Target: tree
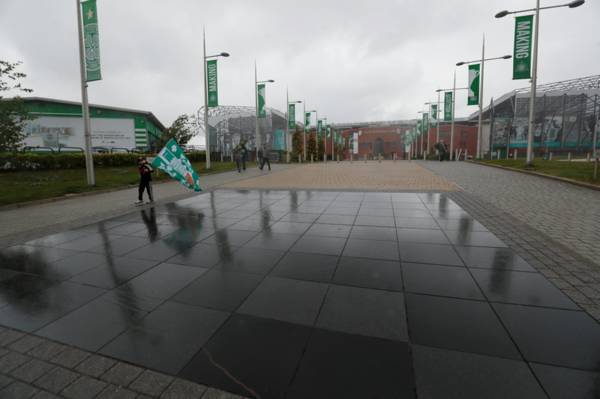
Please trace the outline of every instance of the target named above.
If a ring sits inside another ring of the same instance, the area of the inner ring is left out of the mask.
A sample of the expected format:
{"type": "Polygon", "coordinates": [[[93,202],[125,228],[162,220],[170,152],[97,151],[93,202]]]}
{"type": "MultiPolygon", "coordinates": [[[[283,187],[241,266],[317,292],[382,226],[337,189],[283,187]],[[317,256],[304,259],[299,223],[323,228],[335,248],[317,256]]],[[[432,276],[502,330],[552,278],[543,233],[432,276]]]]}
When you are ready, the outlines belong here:
{"type": "Polygon", "coordinates": [[[302,132],[300,129],[296,128],[294,134],[293,132],[292,141],[292,160],[298,160],[298,156],[302,154],[303,140],[302,132]]]}
{"type": "Polygon", "coordinates": [[[316,148],[317,150],[316,143],[316,136],[315,138],[316,132],[314,135],[311,131],[308,136],[307,139],[307,160],[310,160],[312,155],[313,159],[313,160],[317,161],[317,153],[316,148]]]}
{"type": "Polygon", "coordinates": [[[158,148],[161,149],[170,139],[174,139],[180,146],[184,145],[195,135],[196,117],[192,115],[182,114],[177,117],[170,127],[166,129],[165,133],[161,137],[157,143],[158,148]]]}
{"type": "Polygon", "coordinates": [[[27,121],[33,119],[28,113],[25,107],[23,100],[18,96],[4,98],[2,93],[12,91],[29,93],[33,90],[22,87],[21,80],[27,75],[18,71],[18,67],[22,62],[11,62],[0,60],[0,152],[5,151],[17,151],[22,145],[25,135],[24,131],[27,121]]]}

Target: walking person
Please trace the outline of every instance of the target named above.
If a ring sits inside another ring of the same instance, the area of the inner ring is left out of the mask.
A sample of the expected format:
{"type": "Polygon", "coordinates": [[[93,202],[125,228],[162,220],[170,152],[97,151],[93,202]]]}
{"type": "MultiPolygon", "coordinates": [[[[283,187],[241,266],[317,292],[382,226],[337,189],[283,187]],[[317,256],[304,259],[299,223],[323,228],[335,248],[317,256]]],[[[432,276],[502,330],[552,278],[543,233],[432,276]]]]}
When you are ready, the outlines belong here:
{"type": "Polygon", "coordinates": [[[441,141],[436,144],[436,148],[438,152],[439,161],[441,162],[442,161],[446,158],[446,155],[448,150],[444,140],[439,140],[441,141]]]}
{"type": "Polygon", "coordinates": [[[143,194],[146,190],[149,199],[148,203],[154,203],[152,188],[152,174],[154,171],[152,167],[145,157],[138,157],[138,168],[140,175],[140,180],[138,192],[138,201],[134,204],[139,205],[143,204],[143,194]]]}
{"type": "Polygon", "coordinates": [[[233,150],[235,162],[239,173],[241,173],[242,169],[245,170],[246,168],[246,161],[245,159],[247,151],[245,146],[245,142],[242,138],[240,141],[233,150]]]}
{"type": "Polygon", "coordinates": [[[260,164],[259,169],[263,170],[265,163],[269,166],[268,167],[269,171],[271,171],[270,159],[269,158],[269,153],[266,148],[267,147],[263,145],[262,149],[259,151],[260,159],[260,164]]]}

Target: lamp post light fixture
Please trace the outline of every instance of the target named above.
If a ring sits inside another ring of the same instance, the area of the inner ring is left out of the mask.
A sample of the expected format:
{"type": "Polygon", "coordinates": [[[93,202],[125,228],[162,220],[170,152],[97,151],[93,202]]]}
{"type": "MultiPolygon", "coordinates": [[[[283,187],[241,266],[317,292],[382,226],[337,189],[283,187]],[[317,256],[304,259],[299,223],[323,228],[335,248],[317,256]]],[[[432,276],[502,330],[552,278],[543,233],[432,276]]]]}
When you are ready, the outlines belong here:
{"type": "Polygon", "coordinates": [[[456,90],[468,90],[468,87],[460,88],[456,88],[456,68],[454,71],[453,88],[449,89],[438,89],[435,91],[439,93],[447,91],[452,90],[451,114],[451,119],[450,142],[450,146],[449,150],[450,156],[450,160],[452,160],[454,156],[453,154],[454,142],[455,114],[456,90]]]}
{"type": "Polygon", "coordinates": [[[483,99],[484,77],[484,66],[486,61],[503,60],[512,58],[512,55],[506,55],[498,57],[485,58],[485,36],[482,45],[482,55],[481,59],[470,61],[463,61],[456,63],[456,66],[460,66],[465,65],[476,63],[480,63],[481,67],[480,75],[479,90],[479,111],[478,126],[476,148],[476,158],[481,158],[481,150],[480,146],[481,142],[482,122],[483,106],[483,99]]]}
{"type": "Polygon", "coordinates": [[[276,82],[272,79],[258,81],[257,76],[257,67],[255,61],[255,83],[254,87],[255,97],[255,108],[256,112],[255,119],[255,144],[256,158],[258,161],[258,152],[262,145],[261,138],[259,130],[259,124],[258,119],[259,121],[258,97],[258,85],[261,84],[272,83],[276,82]]]}
{"type": "Polygon", "coordinates": [[[203,56],[204,78],[204,120],[205,142],[205,154],[206,162],[205,166],[208,171],[211,167],[210,150],[210,135],[208,117],[208,83],[207,64],[207,60],[216,58],[221,57],[228,57],[231,55],[226,52],[222,52],[218,54],[210,55],[206,56],[206,37],[204,27],[203,30],[203,56]]]}
{"type": "Polygon", "coordinates": [[[539,21],[539,14],[540,10],[566,7],[571,8],[575,8],[584,4],[586,0],[577,0],[564,4],[556,5],[552,6],[540,7],[540,0],[536,0],[536,8],[514,11],[505,10],[496,14],[494,18],[502,18],[510,14],[515,14],[535,11],[534,26],[534,46],[533,51],[531,80],[530,99],[529,109],[528,128],[527,155],[527,165],[533,165],[533,132],[535,112],[536,86],[537,82],[538,47],[539,21]]]}

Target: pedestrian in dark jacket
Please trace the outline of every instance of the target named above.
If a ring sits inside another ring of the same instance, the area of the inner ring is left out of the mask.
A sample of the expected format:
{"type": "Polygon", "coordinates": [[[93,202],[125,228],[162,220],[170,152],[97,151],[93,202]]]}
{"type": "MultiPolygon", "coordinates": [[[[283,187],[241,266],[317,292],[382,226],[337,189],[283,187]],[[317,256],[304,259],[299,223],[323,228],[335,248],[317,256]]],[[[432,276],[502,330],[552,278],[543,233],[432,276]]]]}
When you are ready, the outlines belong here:
{"type": "Polygon", "coordinates": [[[138,168],[140,175],[140,180],[138,192],[138,200],[135,205],[143,204],[143,194],[146,190],[149,199],[148,203],[153,203],[152,180],[152,173],[154,172],[152,167],[145,157],[138,157],[138,168]]]}
{"type": "Polygon", "coordinates": [[[259,151],[260,163],[259,169],[263,170],[265,163],[268,165],[269,172],[271,169],[269,155],[269,153],[266,148],[266,146],[263,146],[261,150],[259,151]]]}
{"type": "Polygon", "coordinates": [[[245,140],[241,139],[238,145],[233,149],[234,158],[239,174],[243,170],[241,169],[246,170],[246,156],[247,150],[245,144],[245,140]]]}

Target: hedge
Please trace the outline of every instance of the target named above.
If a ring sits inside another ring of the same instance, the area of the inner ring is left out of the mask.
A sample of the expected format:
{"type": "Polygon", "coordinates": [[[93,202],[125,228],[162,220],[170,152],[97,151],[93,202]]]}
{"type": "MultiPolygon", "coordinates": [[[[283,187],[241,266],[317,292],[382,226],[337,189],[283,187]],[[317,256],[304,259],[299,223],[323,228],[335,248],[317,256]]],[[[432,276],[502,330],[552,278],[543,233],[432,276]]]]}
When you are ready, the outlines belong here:
{"type": "MultiPolygon", "coordinates": [[[[44,154],[34,153],[0,153],[0,171],[46,170],[61,169],[68,169],[85,168],[85,157],[83,153],[44,154]]],[[[123,153],[105,154],[93,153],[94,165],[98,167],[108,167],[131,166],[136,165],[138,157],[143,154],[133,153],[123,153]]],[[[189,160],[193,162],[201,162],[205,161],[205,156],[204,152],[192,152],[187,154],[189,160]]],[[[145,156],[150,157],[154,155],[149,154],[145,156]]]]}

